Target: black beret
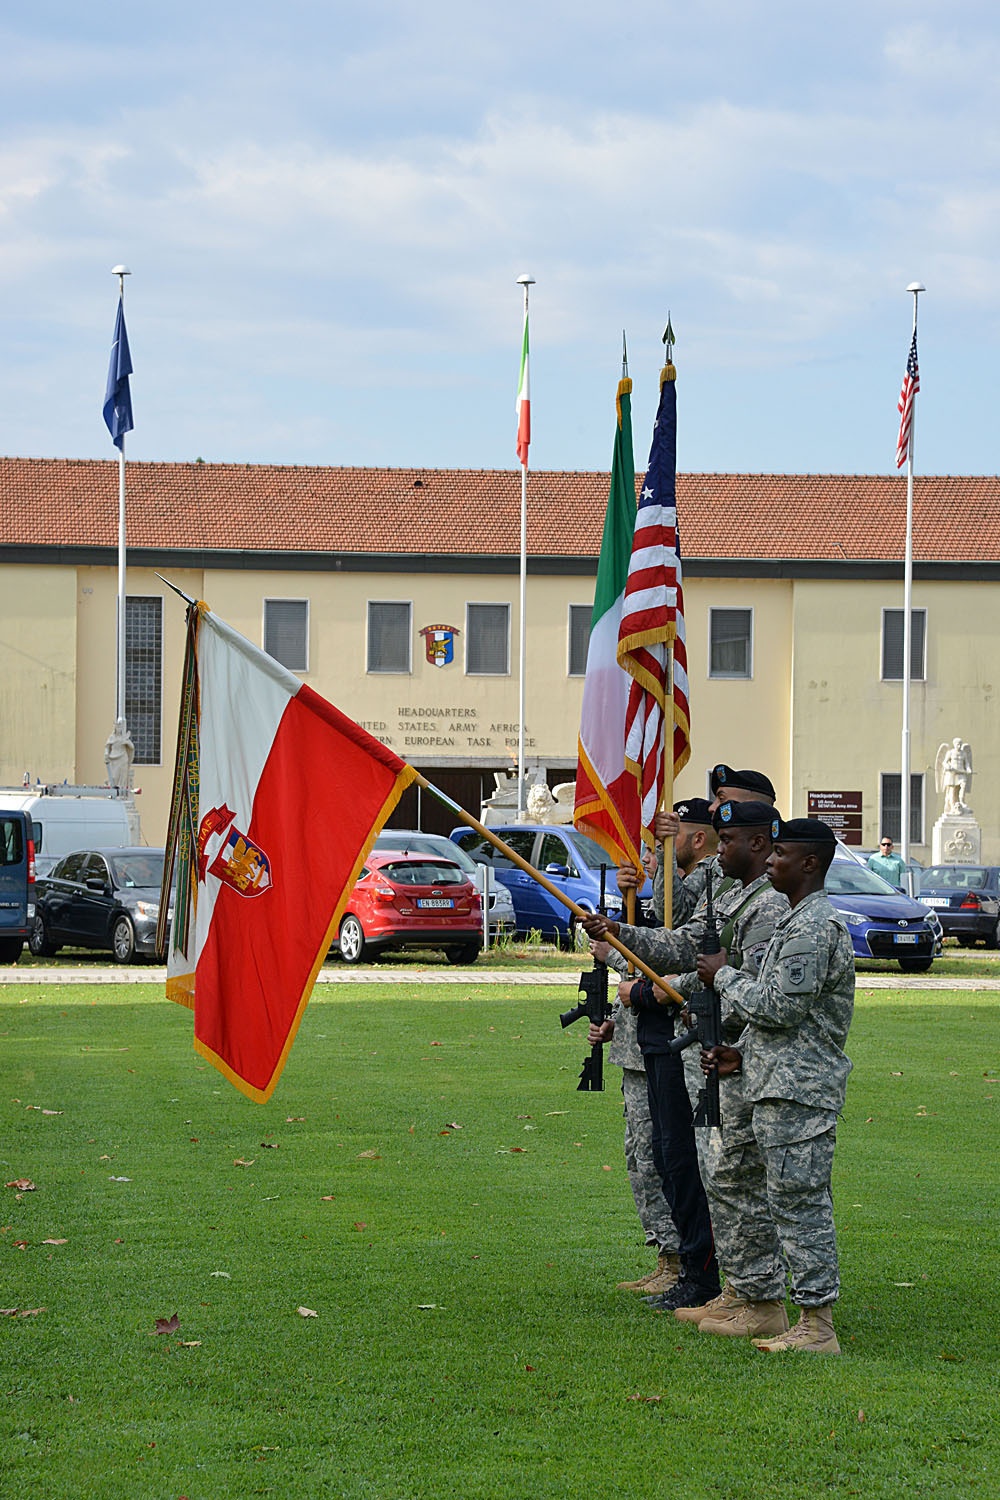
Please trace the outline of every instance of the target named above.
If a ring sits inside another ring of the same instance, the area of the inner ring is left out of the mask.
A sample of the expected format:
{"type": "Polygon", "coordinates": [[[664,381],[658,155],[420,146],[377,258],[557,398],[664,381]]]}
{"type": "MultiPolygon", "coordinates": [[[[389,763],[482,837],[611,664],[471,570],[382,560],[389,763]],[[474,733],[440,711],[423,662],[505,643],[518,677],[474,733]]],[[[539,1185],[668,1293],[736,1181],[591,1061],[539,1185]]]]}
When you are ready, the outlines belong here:
{"type": "Polygon", "coordinates": [[[710,780],[712,795],[717,795],[721,790],[734,788],[760,794],[773,800],[776,796],[773,784],[764,774],[750,769],[742,770],[735,770],[724,764],[719,764],[712,769],[710,780]]]}
{"type": "Polygon", "coordinates": [[[769,803],[754,801],[723,802],[715,812],[712,821],[713,827],[718,831],[731,827],[768,828],[772,839],[776,837],[781,817],[769,803]]]}
{"type": "Polygon", "coordinates": [[[703,798],[692,798],[675,803],[673,809],[682,823],[689,823],[705,825],[712,825],[712,816],[708,800],[703,798]]]}
{"type": "Polygon", "coordinates": [[[835,844],[836,838],[832,828],[821,819],[799,818],[781,822],[775,840],[782,843],[797,842],[835,844]]]}

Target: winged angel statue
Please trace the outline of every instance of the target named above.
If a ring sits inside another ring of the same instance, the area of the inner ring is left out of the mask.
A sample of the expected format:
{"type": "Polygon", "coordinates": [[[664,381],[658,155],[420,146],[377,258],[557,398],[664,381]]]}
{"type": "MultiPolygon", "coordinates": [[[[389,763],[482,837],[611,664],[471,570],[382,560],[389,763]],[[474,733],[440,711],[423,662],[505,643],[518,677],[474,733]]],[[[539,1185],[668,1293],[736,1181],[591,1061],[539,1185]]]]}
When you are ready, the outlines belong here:
{"type": "Polygon", "coordinates": [[[972,811],[965,800],[973,773],[973,763],[971,746],[956,736],[950,745],[944,742],[939,746],[935,761],[935,783],[937,792],[944,794],[944,815],[966,814],[972,811]]]}

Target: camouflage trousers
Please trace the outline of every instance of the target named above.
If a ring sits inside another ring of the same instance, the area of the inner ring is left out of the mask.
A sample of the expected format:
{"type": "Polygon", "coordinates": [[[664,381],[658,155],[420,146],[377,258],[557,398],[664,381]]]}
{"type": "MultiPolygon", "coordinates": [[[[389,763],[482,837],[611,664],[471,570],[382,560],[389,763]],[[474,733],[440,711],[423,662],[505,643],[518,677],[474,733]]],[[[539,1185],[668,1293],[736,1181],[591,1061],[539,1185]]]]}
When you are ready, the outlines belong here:
{"type": "Polygon", "coordinates": [[[652,1127],[649,1109],[646,1073],[642,1070],[622,1068],[623,1113],[625,1120],[624,1148],[627,1171],[638,1215],[649,1245],[655,1244],[663,1251],[673,1254],[677,1253],[679,1240],[663,1190],[661,1178],[654,1164],[652,1148],[652,1127]]]}
{"type": "Polygon", "coordinates": [[[791,1300],[802,1307],[824,1306],[837,1300],[840,1286],[831,1183],[836,1133],[836,1114],[831,1110],[814,1108],[782,1100],[763,1100],[753,1105],[753,1133],[764,1164],[768,1205],[791,1282],[791,1300]]]}
{"type": "MultiPolygon", "coordinates": [[[[719,1267],[736,1291],[753,1301],[780,1300],[786,1295],[786,1276],[791,1278],[791,1298],[797,1305],[813,1307],[835,1302],[840,1289],[830,1183],[835,1139],[835,1116],[829,1110],[817,1110],[788,1101],[767,1101],[753,1105],[746,1098],[741,1075],[721,1081],[722,1130],[700,1128],[695,1131],[700,1171],[709,1206],[719,1267]]],[[[686,1078],[691,1093],[696,1081],[686,1058],[686,1078]]]]}
{"type": "MultiPolygon", "coordinates": [[[[747,1101],[741,1074],[722,1080],[720,1091],[721,1130],[698,1128],[695,1132],[701,1174],[707,1197],[720,1269],[736,1291],[751,1301],[778,1300],[785,1296],[785,1264],[769,1202],[765,1162],[753,1132],[753,1106],[747,1101]]],[[[688,1049],[698,1058],[699,1048],[688,1049]]]]}

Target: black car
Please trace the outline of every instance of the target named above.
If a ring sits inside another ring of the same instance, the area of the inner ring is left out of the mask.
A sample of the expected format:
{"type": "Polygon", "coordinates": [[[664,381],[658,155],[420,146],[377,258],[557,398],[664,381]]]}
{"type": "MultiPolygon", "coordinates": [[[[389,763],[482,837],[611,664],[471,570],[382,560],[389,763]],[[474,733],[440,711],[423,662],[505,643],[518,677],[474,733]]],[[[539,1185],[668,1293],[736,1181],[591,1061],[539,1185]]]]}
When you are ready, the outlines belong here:
{"type": "Polygon", "coordinates": [[[970,947],[978,940],[982,940],[988,948],[995,949],[1000,945],[1000,867],[976,865],[935,865],[922,872],[919,902],[936,912],[945,936],[956,936],[961,946],[970,947]]]}
{"type": "Polygon", "coordinates": [[[34,921],[29,936],[29,948],[34,956],[53,956],[62,945],[111,951],[117,963],[128,964],[138,955],[153,957],[165,853],[162,848],[135,847],[120,849],[84,850],[66,855],[36,886],[34,921]]]}

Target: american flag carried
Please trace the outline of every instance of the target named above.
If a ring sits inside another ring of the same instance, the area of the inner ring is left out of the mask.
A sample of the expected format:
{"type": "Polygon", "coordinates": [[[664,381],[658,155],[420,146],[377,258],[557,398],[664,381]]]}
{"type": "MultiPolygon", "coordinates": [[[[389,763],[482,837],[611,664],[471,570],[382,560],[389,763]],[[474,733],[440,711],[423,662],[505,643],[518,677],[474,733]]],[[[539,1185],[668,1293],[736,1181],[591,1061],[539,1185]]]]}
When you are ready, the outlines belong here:
{"type": "Polygon", "coordinates": [[[661,375],[660,397],[647,469],[639,499],[617,649],[617,661],[632,678],[625,720],[625,759],[638,784],[643,841],[653,844],[652,825],[664,792],[667,722],[671,727],[672,772],[676,776],[690,757],[690,722],[682,577],[676,510],[676,371],[668,357],[661,375]]]}

